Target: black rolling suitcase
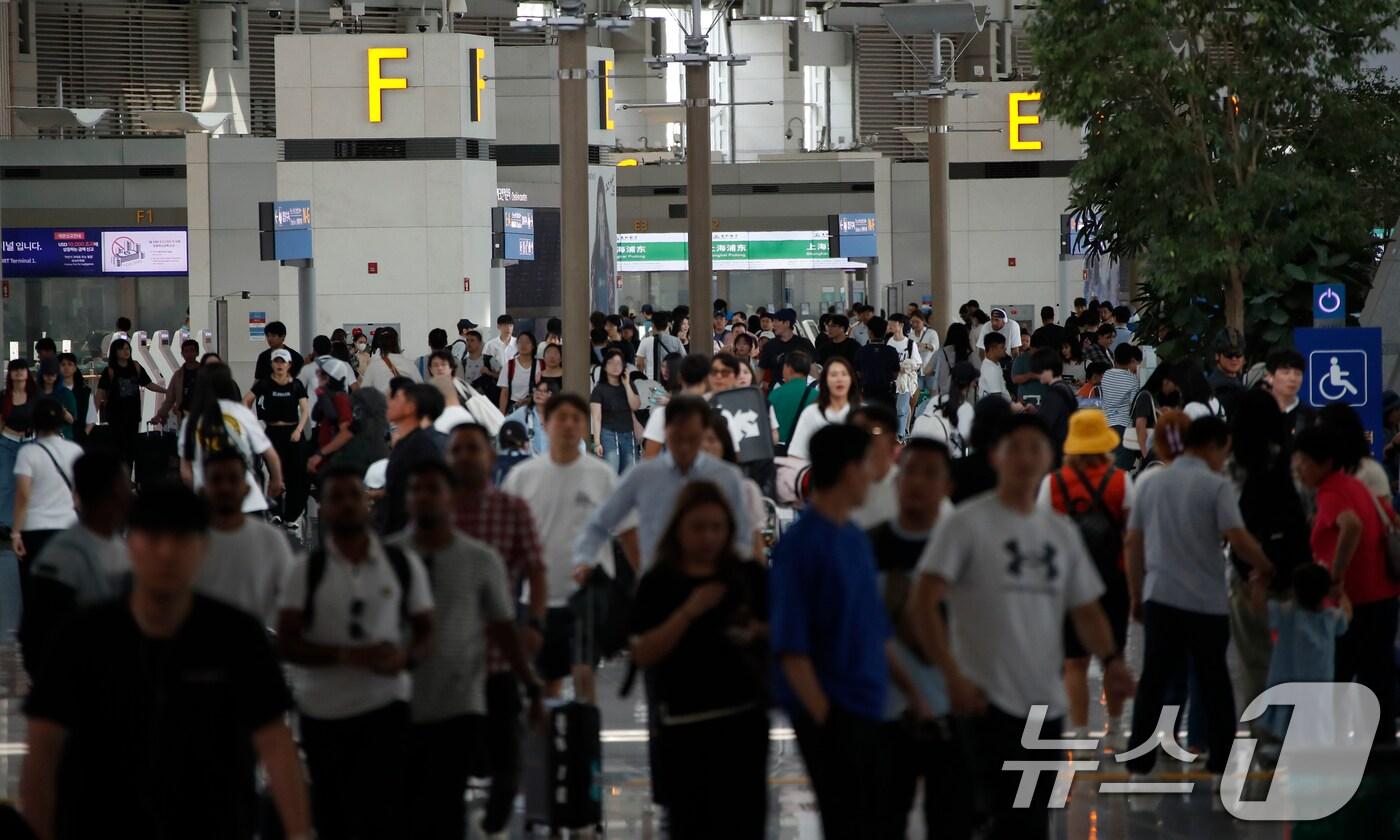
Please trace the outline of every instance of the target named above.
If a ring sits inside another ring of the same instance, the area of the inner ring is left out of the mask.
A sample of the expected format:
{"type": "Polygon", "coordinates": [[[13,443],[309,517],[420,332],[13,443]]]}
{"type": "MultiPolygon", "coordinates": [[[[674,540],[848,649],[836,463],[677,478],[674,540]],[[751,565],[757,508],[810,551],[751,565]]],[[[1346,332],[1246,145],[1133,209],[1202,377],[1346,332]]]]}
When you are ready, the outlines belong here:
{"type": "Polygon", "coordinates": [[[597,706],[576,702],[547,706],[544,731],[531,730],[525,740],[526,754],[524,763],[526,803],[525,821],[527,829],[543,825],[551,830],[591,828],[602,825],[601,766],[601,717],[597,706]]]}
{"type": "MultiPolygon", "coordinates": [[[[546,705],[543,731],[531,728],[525,741],[524,773],[526,798],[526,827],[548,826],[551,831],[586,829],[602,825],[601,767],[601,713],[596,705],[574,701],[566,703],[553,702],[546,705]]],[[[594,601],[585,587],[570,602],[575,613],[574,646],[575,661],[584,661],[587,643],[597,632],[594,601]]]]}
{"type": "Polygon", "coordinates": [[[135,479],[138,486],[144,486],[149,483],[170,477],[176,470],[176,434],[152,431],[141,434],[137,437],[135,464],[135,479]]]}

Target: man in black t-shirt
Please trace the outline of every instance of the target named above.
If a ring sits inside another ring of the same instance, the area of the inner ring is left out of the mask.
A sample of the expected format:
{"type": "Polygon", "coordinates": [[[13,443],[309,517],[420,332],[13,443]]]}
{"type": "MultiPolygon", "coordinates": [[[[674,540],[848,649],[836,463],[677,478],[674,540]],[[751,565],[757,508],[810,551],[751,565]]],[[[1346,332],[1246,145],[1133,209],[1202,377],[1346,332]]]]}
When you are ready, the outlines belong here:
{"type": "Polygon", "coordinates": [[[848,336],[849,320],[845,315],[835,314],[827,317],[826,326],[826,336],[828,340],[820,347],[816,359],[824,368],[829,359],[838,356],[845,359],[854,366],[856,355],[860,348],[859,344],[848,336]]]}
{"type": "Polygon", "coordinates": [[[900,368],[900,354],[885,343],[886,321],[876,316],[867,323],[870,339],[856,354],[855,365],[860,382],[860,395],[863,400],[881,402],[893,408],[895,404],[895,384],[900,368]]]}
{"type": "Polygon", "coordinates": [[[287,328],[283,322],[274,321],[267,324],[265,328],[265,338],[269,346],[258,356],[255,367],[254,380],[259,381],[270,378],[272,373],[271,364],[271,358],[274,351],[284,348],[290,352],[292,358],[291,365],[291,375],[296,378],[300,373],[304,363],[304,356],[286,345],[287,328]]]}
{"type": "Polygon", "coordinates": [[[782,383],[782,369],[784,357],[793,350],[805,350],[812,358],[816,357],[815,349],[809,340],[795,333],[796,313],[792,308],[785,308],[773,314],[775,338],[770,339],[761,353],[759,366],[764,375],[763,384],[765,391],[782,383]]]}
{"type": "Polygon", "coordinates": [[[309,806],[297,749],[284,719],[292,700],[263,628],[240,610],[194,594],[191,588],[206,546],[209,516],[203,502],[186,486],[174,482],[149,485],[131,513],[128,542],[134,582],[130,597],[101,604],[80,614],[58,635],[24,705],[28,720],[27,755],[20,787],[27,821],[42,838],[149,837],[252,838],[257,826],[254,763],[262,763],[287,838],[310,837],[309,806]]]}

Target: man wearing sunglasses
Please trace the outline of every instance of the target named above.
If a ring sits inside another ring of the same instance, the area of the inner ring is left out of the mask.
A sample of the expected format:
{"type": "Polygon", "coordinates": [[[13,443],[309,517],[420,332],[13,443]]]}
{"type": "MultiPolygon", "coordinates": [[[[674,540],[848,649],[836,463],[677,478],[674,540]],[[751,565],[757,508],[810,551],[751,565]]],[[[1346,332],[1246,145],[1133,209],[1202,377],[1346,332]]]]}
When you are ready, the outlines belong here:
{"type": "Polygon", "coordinates": [[[1227,327],[1217,335],[1215,342],[1215,366],[1208,376],[1208,382],[1226,417],[1233,416],[1236,402],[1245,389],[1244,371],[1245,367],[1243,336],[1236,330],[1227,327]]]}
{"type": "Polygon", "coordinates": [[[293,680],[301,721],[302,744],[313,784],[312,811],[321,837],[402,837],[401,819],[412,684],[407,670],[427,657],[433,636],[433,604],[427,575],[420,559],[412,551],[383,544],[371,531],[367,490],[355,468],[333,467],[322,476],[320,509],[324,543],[291,568],[281,594],[278,636],[283,659],[295,665],[293,680]]]}

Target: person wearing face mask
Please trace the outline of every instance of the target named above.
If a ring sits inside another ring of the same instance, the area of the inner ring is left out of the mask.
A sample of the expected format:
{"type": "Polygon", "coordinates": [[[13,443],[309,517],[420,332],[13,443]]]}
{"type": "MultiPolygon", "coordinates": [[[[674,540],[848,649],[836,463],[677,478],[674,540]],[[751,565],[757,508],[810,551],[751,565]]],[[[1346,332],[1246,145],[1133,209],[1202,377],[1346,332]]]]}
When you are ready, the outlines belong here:
{"type": "Polygon", "coordinates": [[[39,384],[38,393],[39,398],[50,398],[58,402],[63,411],[63,421],[60,432],[64,440],[74,441],[74,423],[77,410],[76,399],[70,390],[64,385],[61,377],[59,361],[54,355],[40,360],[38,380],[39,384]]]}

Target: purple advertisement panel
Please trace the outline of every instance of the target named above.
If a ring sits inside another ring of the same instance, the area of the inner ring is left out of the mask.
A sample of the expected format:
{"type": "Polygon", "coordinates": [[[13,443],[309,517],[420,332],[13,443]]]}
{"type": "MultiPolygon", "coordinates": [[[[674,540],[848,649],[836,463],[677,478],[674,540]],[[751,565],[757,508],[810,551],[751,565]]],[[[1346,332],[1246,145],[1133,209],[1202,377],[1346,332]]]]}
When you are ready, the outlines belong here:
{"type": "Polygon", "coordinates": [[[188,273],[187,232],[185,228],[121,230],[98,228],[6,228],[0,231],[0,256],[4,276],[11,278],[86,277],[110,275],[183,275],[188,273]]]}

